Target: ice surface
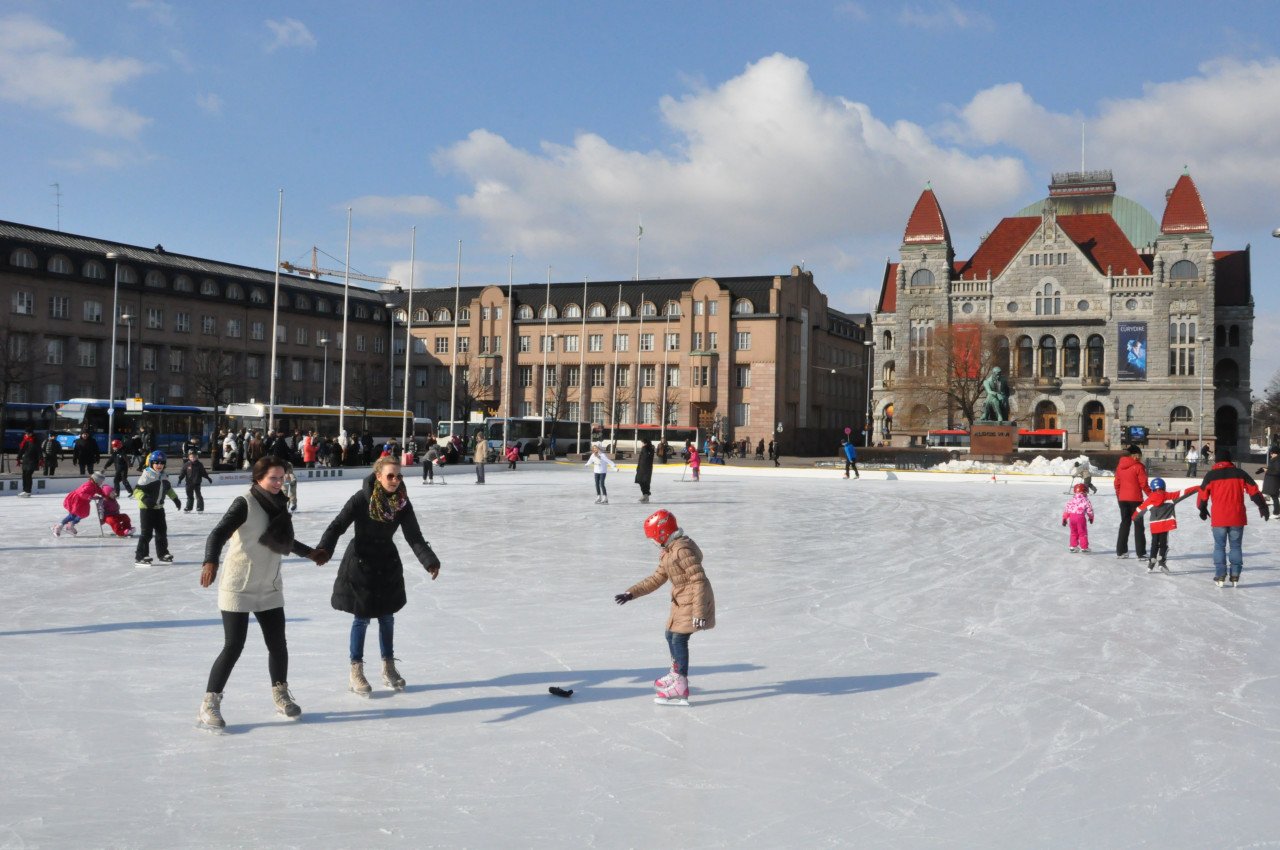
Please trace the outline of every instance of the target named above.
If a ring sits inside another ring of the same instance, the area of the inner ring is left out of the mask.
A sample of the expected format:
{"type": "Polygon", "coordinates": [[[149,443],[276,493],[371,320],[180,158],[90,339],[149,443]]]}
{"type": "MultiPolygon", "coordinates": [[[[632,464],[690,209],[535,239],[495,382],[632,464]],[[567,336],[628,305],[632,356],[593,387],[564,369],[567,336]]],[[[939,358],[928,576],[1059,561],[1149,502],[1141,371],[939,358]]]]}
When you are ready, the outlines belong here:
{"type": "MultiPolygon", "coordinates": [[[[609,475],[612,505],[596,506],[588,471],[527,465],[512,474],[491,466],[484,488],[462,467],[445,487],[410,482],[415,506],[444,565],[439,581],[408,569],[409,606],[397,617],[396,652],[409,689],[393,696],[376,677],[372,700],[346,693],[348,617],[328,606],[335,566],[285,562],[291,687],[304,713],[297,723],[275,716],[257,626],[225,691],[226,735],[216,736],[193,727],[208,670],[222,643],[215,594],[196,581],[205,535],[242,486],[207,487],[205,515],[168,514],[175,565],[133,568],[132,542],[98,538],[89,520],[75,539],[53,539],[48,528],[61,514],[61,496],[1,500],[0,645],[0,846],[7,847],[1092,847],[1248,847],[1280,841],[1280,586],[1273,524],[1252,523],[1245,533],[1246,569],[1239,589],[1212,586],[1209,531],[1186,506],[1172,538],[1171,575],[1148,575],[1143,563],[1113,557],[1116,504],[1100,492],[1091,555],[1071,555],[1059,520],[1066,484],[841,477],[841,472],[707,468],[700,484],[660,471],[652,504],[642,506],[628,470],[609,475]],[[658,552],[641,534],[641,519],[658,506],[671,509],[703,549],[718,605],[716,630],[692,638],[691,708],[654,706],[652,680],[666,671],[666,589],[618,608],[611,597],[652,571],[658,552]],[[548,695],[551,684],[575,690],[571,700],[548,695]]],[[[313,544],[356,482],[304,483],[296,527],[313,544]]],[[[377,658],[376,626],[370,629],[367,658],[377,658]]]]}

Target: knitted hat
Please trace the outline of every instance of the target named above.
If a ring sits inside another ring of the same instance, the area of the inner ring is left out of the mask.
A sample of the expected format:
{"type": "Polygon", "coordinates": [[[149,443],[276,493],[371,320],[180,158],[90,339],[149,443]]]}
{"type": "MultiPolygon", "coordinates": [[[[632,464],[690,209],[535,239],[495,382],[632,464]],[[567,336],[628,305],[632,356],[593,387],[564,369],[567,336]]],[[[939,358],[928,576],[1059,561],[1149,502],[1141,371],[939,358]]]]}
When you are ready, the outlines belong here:
{"type": "Polygon", "coordinates": [[[91,474],[90,478],[94,483],[100,487],[105,483],[105,478],[100,472],[95,472],[91,474]]]}
{"type": "Polygon", "coordinates": [[[1227,448],[1218,448],[1215,453],[1215,462],[1221,463],[1222,462],[1232,462],[1232,456],[1231,451],[1227,448]]]}

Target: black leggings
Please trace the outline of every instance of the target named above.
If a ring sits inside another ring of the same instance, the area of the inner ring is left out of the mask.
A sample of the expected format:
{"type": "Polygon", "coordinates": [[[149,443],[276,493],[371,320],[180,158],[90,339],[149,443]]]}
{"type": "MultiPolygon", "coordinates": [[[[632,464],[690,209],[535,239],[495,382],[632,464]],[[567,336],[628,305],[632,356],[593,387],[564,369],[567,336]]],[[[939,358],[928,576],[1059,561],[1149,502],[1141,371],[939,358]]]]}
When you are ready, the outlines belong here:
{"type": "MultiPolygon", "coordinates": [[[[206,692],[221,693],[245,645],[248,629],[249,613],[222,611],[224,631],[224,647],[210,670],[206,692]]],[[[285,612],[281,607],[254,613],[262,632],[269,653],[268,666],[272,684],[287,682],[288,653],[285,635],[285,612]]]]}

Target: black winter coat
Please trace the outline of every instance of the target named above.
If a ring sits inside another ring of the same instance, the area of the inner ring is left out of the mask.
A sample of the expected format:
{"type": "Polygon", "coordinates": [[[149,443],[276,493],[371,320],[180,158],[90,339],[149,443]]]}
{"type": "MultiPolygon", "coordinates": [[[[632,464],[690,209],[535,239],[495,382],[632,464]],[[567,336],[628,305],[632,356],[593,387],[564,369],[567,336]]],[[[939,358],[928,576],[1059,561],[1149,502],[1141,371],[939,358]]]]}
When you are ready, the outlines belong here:
{"type": "Polygon", "coordinates": [[[1262,490],[1264,494],[1274,498],[1280,496],[1280,456],[1270,458],[1266,466],[1262,490]]]}
{"type": "Polygon", "coordinates": [[[22,471],[25,473],[31,473],[38,469],[41,459],[41,452],[39,444],[33,440],[26,443],[20,450],[18,456],[22,471]]]}
{"type": "Polygon", "coordinates": [[[655,450],[652,445],[648,445],[642,444],[637,456],[637,464],[635,477],[634,479],[635,483],[648,485],[652,478],[655,450]]]}
{"type": "Polygon", "coordinates": [[[407,504],[391,522],[374,521],[369,514],[370,480],[366,479],[366,486],[350,498],[339,514],[328,526],[317,548],[332,552],[340,538],[354,522],[355,532],[344,553],[333,587],[331,602],[332,608],[368,619],[394,614],[404,607],[407,601],[401,560],[393,537],[398,528],[403,528],[405,539],[424,568],[438,567],[440,562],[423,536],[411,504],[407,504]]]}

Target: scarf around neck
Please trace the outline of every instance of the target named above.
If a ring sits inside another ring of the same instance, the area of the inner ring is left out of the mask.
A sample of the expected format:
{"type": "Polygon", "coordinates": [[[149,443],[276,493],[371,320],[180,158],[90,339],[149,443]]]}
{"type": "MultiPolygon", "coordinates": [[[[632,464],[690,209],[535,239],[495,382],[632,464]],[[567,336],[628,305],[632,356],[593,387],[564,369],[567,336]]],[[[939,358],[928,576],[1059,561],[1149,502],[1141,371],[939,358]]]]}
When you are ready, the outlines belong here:
{"type": "Polygon", "coordinates": [[[402,482],[394,493],[389,493],[375,480],[369,499],[369,514],[371,519],[380,522],[393,522],[398,514],[408,503],[405,487],[402,482]]]}
{"type": "Polygon", "coordinates": [[[291,516],[287,509],[288,501],[284,494],[272,494],[256,483],[251,486],[251,493],[257,503],[268,515],[268,526],[257,541],[271,551],[280,554],[287,554],[291,552],[294,541],[294,532],[291,516]]]}

